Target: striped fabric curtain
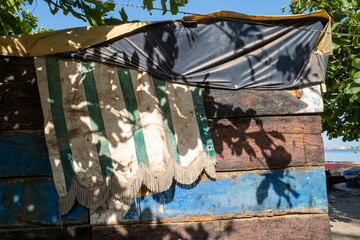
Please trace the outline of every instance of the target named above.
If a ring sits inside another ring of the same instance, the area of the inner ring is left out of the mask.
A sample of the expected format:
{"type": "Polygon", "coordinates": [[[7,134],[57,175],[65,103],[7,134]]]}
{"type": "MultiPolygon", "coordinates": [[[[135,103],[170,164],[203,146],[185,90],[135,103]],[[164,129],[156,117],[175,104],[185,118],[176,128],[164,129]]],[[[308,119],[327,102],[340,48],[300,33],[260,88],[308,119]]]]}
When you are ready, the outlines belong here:
{"type": "Polygon", "coordinates": [[[172,185],[174,180],[181,184],[192,184],[204,170],[211,177],[215,177],[216,158],[203,103],[200,89],[155,78],[147,73],[99,63],[57,59],[53,56],[35,58],[35,62],[38,84],[45,123],[45,135],[54,179],[59,198],[60,215],[65,215],[72,207],[76,198],[84,207],[95,208],[114,197],[124,203],[131,205],[143,184],[152,192],[167,191],[172,185]]]}

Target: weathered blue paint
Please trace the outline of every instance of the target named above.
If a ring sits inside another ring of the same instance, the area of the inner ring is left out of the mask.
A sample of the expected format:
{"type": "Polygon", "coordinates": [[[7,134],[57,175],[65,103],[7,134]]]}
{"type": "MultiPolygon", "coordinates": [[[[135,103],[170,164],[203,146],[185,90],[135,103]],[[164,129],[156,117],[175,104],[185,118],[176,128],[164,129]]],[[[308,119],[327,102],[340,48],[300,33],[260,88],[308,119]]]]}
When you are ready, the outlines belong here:
{"type": "MultiPolygon", "coordinates": [[[[266,171],[248,172],[229,174],[220,180],[213,181],[209,180],[197,182],[191,186],[176,185],[164,193],[145,196],[137,199],[141,219],[149,219],[209,215],[260,213],[295,210],[327,211],[327,204],[325,178],[324,170],[320,168],[299,170],[276,171],[272,172],[266,171]]],[[[10,182],[0,182],[0,226],[22,225],[26,223],[59,224],[57,193],[52,180],[34,180],[27,178],[22,181],[10,182]]],[[[0,151],[0,177],[17,176],[51,175],[51,170],[44,138],[42,134],[33,133],[4,136],[0,136],[0,149],[7,149],[7,151],[0,151]]],[[[65,223],[82,223],[88,221],[88,211],[78,204],[61,220],[65,223]]],[[[123,220],[138,220],[135,203],[123,220]]]]}
{"type": "Polygon", "coordinates": [[[30,176],[38,175],[52,175],[50,163],[48,157],[48,153],[45,142],[45,139],[43,135],[38,133],[33,133],[31,134],[27,134],[5,135],[0,136],[0,177],[21,176],[32,175],[30,176]]]}
{"type": "MultiPolygon", "coordinates": [[[[315,169],[271,172],[270,171],[258,172],[245,172],[241,174],[228,174],[228,179],[212,181],[211,180],[201,181],[192,188],[177,185],[164,193],[151,195],[147,195],[137,199],[141,219],[150,219],[209,215],[264,213],[292,211],[327,211],[327,197],[324,168],[316,168],[315,169]]],[[[123,220],[138,220],[134,203],[123,220]]]]}
{"type": "MultiPolygon", "coordinates": [[[[33,224],[59,224],[58,197],[53,180],[32,180],[26,179],[26,181],[6,182],[0,182],[0,226],[15,226],[33,224]]],[[[62,223],[88,223],[88,210],[78,204],[76,204],[67,215],[62,217],[62,223]]]]}
{"type": "Polygon", "coordinates": [[[20,212],[20,197],[22,197],[18,194],[21,193],[22,185],[21,183],[17,182],[8,182],[7,184],[6,182],[6,187],[4,187],[4,183],[0,183],[0,225],[8,223],[12,223],[16,222],[18,217],[18,213],[20,212]]]}

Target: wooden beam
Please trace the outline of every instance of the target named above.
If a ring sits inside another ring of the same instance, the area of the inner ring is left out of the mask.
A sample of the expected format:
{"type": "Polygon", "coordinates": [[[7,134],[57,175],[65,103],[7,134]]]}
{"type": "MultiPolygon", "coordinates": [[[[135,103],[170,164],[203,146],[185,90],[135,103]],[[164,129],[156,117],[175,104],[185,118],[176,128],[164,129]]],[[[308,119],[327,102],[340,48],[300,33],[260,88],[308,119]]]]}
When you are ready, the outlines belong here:
{"type": "Polygon", "coordinates": [[[160,223],[148,224],[115,225],[105,226],[93,226],[92,229],[89,225],[56,227],[45,227],[14,229],[4,229],[0,230],[0,234],[4,240],[17,239],[53,239],[57,240],[70,239],[77,239],[81,240],[92,239],[168,239],[260,239],[266,239],[270,236],[277,239],[329,239],[330,233],[328,216],[325,214],[317,214],[315,215],[308,214],[304,215],[294,215],[245,219],[237,219],[213,221],[189,222],[185,222],[161,224],[160,223]]]}
{"type": "Polygon", "coordinates": [[[106,226],[94,226],[92,229],[92,236],[93,240],[102,239],[190,239],[280,239],[322,239],[326,240],[330,238],[330,226],[327,214],[319,214],[313,215],[308,214],[304,215],[294,215],[274,217],[255,218],[247,219],[238,219],[214,221],[188,222],[160,224],[142,224],[128,225],[106,226]]]}
{"type": "Polygon", "coordinates": [[[217,165],[217,171],[229,171],[259,169],[268,169],[285,168],[291,166],[312,166],[324,164],[324,159],[323,144],[321,134],[321,125],[320,116],[312,115],[306,116],[258,117],[221,119],[209,119],[209,124],[218,162],[217,165]]]}
{"type": "Polygon", "coordinates": [[[85,224],[80,226],[74,226],[52,227],[44,227],[28,228],[24,228],[18,229],[20,228],[4,229],[0,230],[1,239],[6,240],[20,239],[23,240],[31,239],[42,240],[50,239],[55,240],[65,240],[69,239],[84,240],[91,240],[91,227],[85,224]]]}
{"type": "MultiPolygon", "coordinates": [[[[205,89],[203,97],[206,113],[208,118],[223,118],[251,116],[278,115],[290,115],[306,113],[318,113],[323,111],[323,107],[322,98],[319,85],[296,90],[281,90],[267,91],[245,90],[234,91],[216,90],[211,90],[212,95],[207,95],[205,89]],[[300,101],[292,95],[301,96],[300,101]]],[[[36,81],[33,82],[0,82],[0,107],[2,110],[0,114],[1,129],[43,129],[43,118],[39,94],[37,87],[36,81]]]]}
{"type": "Polygon", "coordinates": [[[323,112],[323,103],[320,85],[314,85],[291,90],[261,90],[241,90],[235,91],[215,89],[203,89],[203,97],[206,113],[208,118],[223,118],[236,117],[253,116],[276,115],[290,115],[306,113],[319,113],[323,112]]]}

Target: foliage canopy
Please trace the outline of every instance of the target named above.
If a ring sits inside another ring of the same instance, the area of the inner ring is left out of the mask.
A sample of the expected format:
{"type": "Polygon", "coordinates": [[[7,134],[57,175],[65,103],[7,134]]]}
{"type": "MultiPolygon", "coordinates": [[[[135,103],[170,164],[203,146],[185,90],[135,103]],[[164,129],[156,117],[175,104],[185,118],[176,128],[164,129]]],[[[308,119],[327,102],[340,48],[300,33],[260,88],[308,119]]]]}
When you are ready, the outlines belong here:
{"type": "MultiPolygon", "coordinates": [[[[111,0],[37,0],[47,2],[50,11],[53,15],[61,12],[65,15],[70,14],[77,18],[89,23],[91,26],[112,25],[122,24],[128,22],[128,17],[123,7],[118,13],[118,18],[111,16],[115,9],[116,4],[111,0]]],[[[3,35],[26,34],[31,34],[37,27],[37,23],[38,19],[29,10],[25,11],[22,7],[35,4],[36,0],[4,0],[0,0],[0,34],[3,35]]],[[[161,0],[161,7],[164,14],[169,11],[174,15],[178,13],[179,7],[184,6],[188,3],[188,0],[161,0]]],[[[151,11],[154,7],[152,3],[156,0],[143,0],[143,8],[148,10],[151,15],[151,11]]],[[[41,32],[45,31],[42,27],[37,32],[41,32]]]]}
{"type": "MultiPolygon", "coordinates": [[[[25,11],[22,7],[27,4],[32,4],[33,0],[0,0],[0,34],[3,35],[27,34],[30,34],[37,26],[37,18],[29,10],[25,11]]],[[[43,29],[39,30],[42,31],[43,29]]]]}
{"type": "MultiPolygon", "coordinates": [[[[322,115],[323,131],[327,131],[328,135],[330,139],[342,136],[342,141],[351,141],[360,139],[360,44],[360,40],[359,36],[338,35],[333,34],[333,56],[330,57],[327,69],[326,80],[327,91],[324,96],[324,112],[322,115]]],[[[308,11],[312,11],[324,9],[330,16],[332,20],[332,31],[340,33],[348,33],[356,35],[360,35],[360,1],[356,0],[293,0],[290,6],[290,11],[294,14],[300,14],[308,11]]]]}

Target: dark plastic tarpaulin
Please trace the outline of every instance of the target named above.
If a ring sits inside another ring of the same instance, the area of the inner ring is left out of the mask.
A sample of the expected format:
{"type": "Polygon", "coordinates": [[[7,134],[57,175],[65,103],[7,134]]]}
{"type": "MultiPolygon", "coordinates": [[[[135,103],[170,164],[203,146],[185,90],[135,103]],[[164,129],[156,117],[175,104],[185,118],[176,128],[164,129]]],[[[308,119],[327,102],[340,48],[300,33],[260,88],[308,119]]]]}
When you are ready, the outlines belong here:
{"type": "Polygon", "coordinates": [[[140,31],[119,39],[110,41],[82,50],[57,54],[62,58],[71,58],[80,60],[101,62],[146,71],[164,79],[179,82],[200,86],[229,89],[251,88],[262,89],[283,89],[324,82],[327,61],[328,57],[324,55],[316,54],[314,47],[326,23],[323,18],[310,18],[260,22],[253,22],[219,18],[203,22],[170,22],[150,25],[140,31]]]}

